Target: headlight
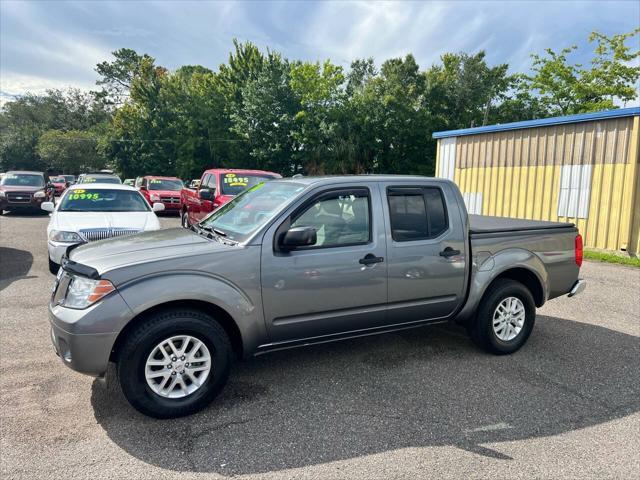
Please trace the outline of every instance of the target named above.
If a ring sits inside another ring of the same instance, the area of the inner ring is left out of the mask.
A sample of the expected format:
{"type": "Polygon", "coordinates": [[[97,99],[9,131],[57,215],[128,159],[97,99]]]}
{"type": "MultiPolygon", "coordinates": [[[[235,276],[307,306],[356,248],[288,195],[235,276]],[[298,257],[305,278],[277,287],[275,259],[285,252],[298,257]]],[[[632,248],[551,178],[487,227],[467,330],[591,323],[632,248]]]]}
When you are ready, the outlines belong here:
{"type": "Polygon", "coordinates": [[[78,233],[74,232],[52,230],[49,235],[49,240],[57,242],[68,243],[75,243],[84,241],[78,233]]]}
{"type": "Polygon", "coordinates": [[[94,280],[83,277],[74,276],[69,286],[64,303],[64,307],[79,309],[83,309],[96,302],[115,290],[115,287],[107,280],[94,280]]]}
{"type": "Polygon", "coordinates": [[[44,191],[39,191],[34,193],[34,198],[44,198],[46,195],[44,191]]]}
{"type": "Polygon", "coordinates": [[[159,202],[160,200],[160,196],[155,194],[150,195],[151,202],[159,202]]]}
{"type": "Polygon", "coordinates": [[[6,195],[7,194],[3,191],[0,191],[0,198],[4,198],[6,195]]]}

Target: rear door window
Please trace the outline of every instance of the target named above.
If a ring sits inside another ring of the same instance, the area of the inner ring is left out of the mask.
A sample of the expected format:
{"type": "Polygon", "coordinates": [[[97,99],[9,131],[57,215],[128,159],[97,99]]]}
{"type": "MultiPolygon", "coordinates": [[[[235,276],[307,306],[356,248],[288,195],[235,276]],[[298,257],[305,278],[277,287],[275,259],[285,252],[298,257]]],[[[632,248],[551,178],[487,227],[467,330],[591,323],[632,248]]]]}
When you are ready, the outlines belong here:
{"type": "Polygon", "coordinates": [[[400,187],[392,187],[387,190],[392,237],[394,241],[401,242],[421,240],[437,237],[448,228],[445,205],[441,190],[435,187],[418,188],[400,187]]]}

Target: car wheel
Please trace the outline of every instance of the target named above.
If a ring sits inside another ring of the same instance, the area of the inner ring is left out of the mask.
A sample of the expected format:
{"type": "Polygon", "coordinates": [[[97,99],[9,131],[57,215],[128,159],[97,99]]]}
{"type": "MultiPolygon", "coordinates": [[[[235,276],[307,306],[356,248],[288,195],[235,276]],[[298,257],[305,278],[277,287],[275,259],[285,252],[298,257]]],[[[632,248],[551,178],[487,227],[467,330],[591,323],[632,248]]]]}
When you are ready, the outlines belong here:
{"type": "Polygon", "coordinates": [[[187,210],[182,213],[181,219],[181,223],[183,228],[189,229],[190,228],[190,224],[187,210]]]}
{"type": "Polygon", "coordinates": [[[522,347],[530,335],[534,326],[536,314],[536,307],[531,293],[522,283],[509,279],[498,279],[489,287],[480,303],[475,320],[469,327],[470,336],[478,346],[491,353],[500,355],[513,353],[522,347]]]}
{"type": "Polygon", "coordinates": [[[224,329],[210,316],[200,311],[187,309],[174,309],[155,313],[134,329],[126,339],[118,354],[117,363],[118,376],[124,395],[133,407],[145,415],[157,418],[173,418],[193,414],[208,405],[218,394],[226,383],[231,365],[232,351],[230,341],[224,329]]]}
{"type": "Polygon", "coordinates": [[[58,271],[59,271],[60,265],[55,262],[50,259],[52,258],[48,258],[48,264],[50,273],[54,274],[52,275],[57,275],[58,271]]]}

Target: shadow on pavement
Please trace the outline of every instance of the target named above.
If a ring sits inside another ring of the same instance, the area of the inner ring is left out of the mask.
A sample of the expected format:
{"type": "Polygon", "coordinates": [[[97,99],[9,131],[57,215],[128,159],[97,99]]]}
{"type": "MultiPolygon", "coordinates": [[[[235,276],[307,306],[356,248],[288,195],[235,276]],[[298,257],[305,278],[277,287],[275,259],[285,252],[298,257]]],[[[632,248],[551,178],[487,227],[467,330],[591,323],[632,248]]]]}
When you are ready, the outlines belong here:
{"type": "Polygon", "coordinates": [[[94,382],[91,399],[97,421],[118,446],[143,461],[168,469],[236,475],[267,472],[325,463],[408,447],[451,445],[482,455],[507,460],[511,458],[482,444],[556,435],[625,416],[640,410],[640,371],[637,367],[640,344],[637,337],[596,326],[552,317],[540,317],[528,344],[515,355],[499,357],[487,355],[473,347],[461,330],[454,326],[432,327],[271,354],[238,365],[222,395],[204,412],[182,419],[159,421],[141,416],[130,407],[116,386],[106,389],[94,382]]]}
{"type": "Polygon", "coordinates": [[[33,256],[29,251],[5,247],[0,247],[0,291],[7,287],[17,280],[24,279],[29,271],[33,263],[33,256]]]}

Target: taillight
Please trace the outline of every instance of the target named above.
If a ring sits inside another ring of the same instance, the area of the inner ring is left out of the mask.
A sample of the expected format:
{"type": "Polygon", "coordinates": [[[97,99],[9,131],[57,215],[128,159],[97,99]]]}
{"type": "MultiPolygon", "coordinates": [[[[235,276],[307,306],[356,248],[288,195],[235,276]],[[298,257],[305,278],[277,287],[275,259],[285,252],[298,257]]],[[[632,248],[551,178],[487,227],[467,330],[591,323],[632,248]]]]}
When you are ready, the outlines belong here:
{"type": "Polygon", "coordinates": [[[582,237],[579,233],[575,238],[575,262],[580,268],[583,262],[583,241],[582,237]]]}

